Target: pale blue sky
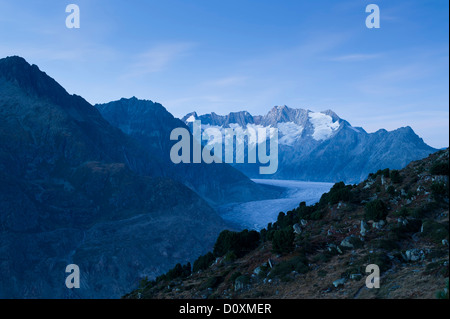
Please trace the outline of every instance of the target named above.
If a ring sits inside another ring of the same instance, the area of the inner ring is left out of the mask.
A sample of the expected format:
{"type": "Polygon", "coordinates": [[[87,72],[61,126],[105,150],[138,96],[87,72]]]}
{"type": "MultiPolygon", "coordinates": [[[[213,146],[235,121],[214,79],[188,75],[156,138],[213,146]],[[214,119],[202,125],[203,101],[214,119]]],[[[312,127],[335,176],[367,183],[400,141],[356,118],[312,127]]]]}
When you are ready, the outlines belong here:
{"type": "Polygon", "coordinates": [[[355,126],[361,126],[370,132],[383,128],[390,130],[409,124],[432,147],[448,147],[449,123],[449,9],[447,0],[336,1],[264,0],[137,0],[129,1],[95,0],[7,0],[0,0],[0,57],[19,55],[38,66],[54,78],[70,92],[80,95],[92,103],[100,103],[131,96],[160,102],[178,118],[194,110],[201,114],[213,111],[222,115],[231,111],[246,110],[255,115],[267,113],[275,104],[318,111],[331,109],[355,126]],[[381,12],[381,29],[367,29],[365,6],[370,3],[379,5],[381,12]],[[79,5],[81,12],[81,29],[67,29],[65,6],[71,3],[79,5]]]}

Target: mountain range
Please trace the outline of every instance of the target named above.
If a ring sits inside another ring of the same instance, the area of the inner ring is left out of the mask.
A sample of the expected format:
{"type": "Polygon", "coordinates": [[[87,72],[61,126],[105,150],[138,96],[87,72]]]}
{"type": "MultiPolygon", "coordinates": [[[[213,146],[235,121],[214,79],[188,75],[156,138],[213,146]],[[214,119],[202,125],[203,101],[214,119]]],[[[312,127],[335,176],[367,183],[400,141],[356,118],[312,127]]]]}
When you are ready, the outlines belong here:
{"type": "MultiPolygon", "coordinates": [[[[209,193],[208,202],[225,201],[227,196],[236,200],[251,196],[251,189],[258,197],[258,190],[265,191],[231,166],[220,168],[226,175],[209,176],[215,182],[208,184],[200,171],[188,171],[193,176],[181,176],[182,172],[168,167],[160,153],[152,146],[153,140],[143,143],[110,124],[95,107],[79,96],[70,94],[52,78],[19,56],[0,59],[0,269],[1,278],[0,298],[117,298],[133,286],[144,276],[154,277],[177,262],[186,261],[210,248],[219,232],[227,227],[212,206],[196,193],[209,193]],[[79,265],[81,276],[81,289],[69,289],[65,287],[66,266],[73,263],[79,265]],[[182,183],[198,188],[196,192],[182,183]],[[233,197],[232,192],[240,193],[233,197]],[[198,176],[198,185],[194,180],[198,176]]],[[[167,116],[168,112],[148,102],[141,102],[144,108],[148,107],[160,117],[167,116]]],[[[127,102],[134,106],[135,99],[127,102]]]]}
{"type": "Polygon", "coordinates": [[[385,168],[396,169],[402,168],[412,161],[424,158],[437,150],[427,145],[409,126],[390,131],[381,129],[373,133],[367,133],[362,127],[355,127],[332,111],[315,112],[305,109],[296,109],[285,106],[275,106],[265,115],[252,116],[248,111],[235,112],[224,116],[213,113],[199,116],[195,111],[186,115],[182,119],[191,129],[194,121],[201,121],[203,131],[207,128],[217,128],[223,132],[227,128],[241,129],[244,133],[250,128],[278,128],[279,159],[277,172],[272,175],[260,175],[258,169],[259,165],[245,163],[232,165],[251,178],[293,179],[307,181],[311,181],[357,183],[367,178],[369,173],[385,168]]]}
{"type": "Polygon", "coordinates": [[[278,172],[270,177],[279,178],[327,181],[342,180],[349,181],[361,179],[376,167],[401,167],[411,160],[434,152],[408,127],[389,132],[383,130],[370,134],[359,128],[354,128],[331,111],[320,113],[277,106],[265,116],[252,116],[246,112],[233,113],[228,116],[190,114],[182,120],[175,118],[159,103],[131,98],[93,106],[78,95],[69,94],[62,86],[35,65],[31,65],[21,57],[12,56],[0,60],[0,298],[116,298],[135,287],[142,277],[155,278],[177,263],[186,263],[211,249],[220,231],[231,227],[218,216],[215,207],[228,203],[279,197],[282,191],[254,183],[249,177],[262,177],[255,174],[257,166],[218,164],[173,164],[169,159],[169,151],[175,142],[170,140],[170,131],[179,127],[190,129],[193,118],[222,129],[234,124],[244,128],[250,125],[278,127],[280,134],[280,164],[278,172]],[[67,264],[78,264],[81,275],[81,289],[68,289],[65,285],[67,264]]]}
{"type": "Polygon", "coordinates": [[[109,103],[95,105],[105,119],[111,124],[130,136],[154,156],[167,177],[180,181],[192,189],[213,206],[231,202],[238,202],[277,197],[280,193],[274,189],[253,182],[240,171],[225,163],[213,163],[209,164],[203,163],[190,164],[184,163],[174,164],[170,158],[170,150],[177,141],[170,140],[170,133],[177,128],[184,128],[189,132],[188,128],[180,119],[176,118],[160,104],[147,100],[141,100],[134,97],[128,99],[123,98],[109,103]]]}

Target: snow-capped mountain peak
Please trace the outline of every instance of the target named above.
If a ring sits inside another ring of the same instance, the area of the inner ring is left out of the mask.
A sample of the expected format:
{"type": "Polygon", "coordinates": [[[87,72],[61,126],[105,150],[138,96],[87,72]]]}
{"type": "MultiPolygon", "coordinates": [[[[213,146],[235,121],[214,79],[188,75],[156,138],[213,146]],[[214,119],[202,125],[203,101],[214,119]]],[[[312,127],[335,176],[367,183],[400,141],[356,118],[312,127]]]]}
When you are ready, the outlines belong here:
{"type": "Polygon", "coordinates": [[[331,137],[336,130],[341,126],[338,120],[334,121],[331,116],[324,113],[318,112],[308,112],[308,116],[309,120],[312,125],[314,130],[311,135],[316,141],[320,141],[325,140],[331,137]]]}
{"type": "Polygon", "coordinates": [[[215,113],[207,114],[199,116],[194,112],[187,114],[182,120],[188,125],[195,120],[200,120],[203,125],[208,125],[204,128],[217,128],[221,130],[232,126],[239,125],[245,131],[250,124],[265,128],[274,127],[279,129],[279,144],[283,145],[292,146],[298,142],[303,138],[311,138],[317,141],[323,141],[331,137],[340,128],[340,119],[333,111],[329,110],[322,112],[315,112],[304,109],[294,109],[284,105],[282,106],[274,106],[265,116],[253,116],[246,111],[238,112],[233,112],[223,116],[215,113]]]}
{"type": "MultiPolygon", "coordinates": [[[[352,126],[330,109],[318,112],[307,109],[296,109],[283,105],[274,107],[265,115],[252,115],[245,111],[232,113],[222,116],[213,113],[199,116],[195,113],[190,113],[182,119],[192,130],[192,120],[197,119],[201,121],[203,130],[211,128],[219,128],[224,135],[225,128],[232,128],[238,132],[245,132],[249,129],[266,128],[278,128],[279,166],[277,173],[271,177],[283,179],[299,179],[304,180],[357,182],[367,177],[369,173],[385,168],[398,169],[403,167],[411,161],[423,158],[435,150],[424,143],[422,139],[416,135],[411,128],[402,128],[392,131],[380,130],[374,133],[367,133],[363,128],[352,126]]],[[[239,164],[235,166],[250,177],[255,178],[268,177],[259,175],[249,166],[239,164]]]]}

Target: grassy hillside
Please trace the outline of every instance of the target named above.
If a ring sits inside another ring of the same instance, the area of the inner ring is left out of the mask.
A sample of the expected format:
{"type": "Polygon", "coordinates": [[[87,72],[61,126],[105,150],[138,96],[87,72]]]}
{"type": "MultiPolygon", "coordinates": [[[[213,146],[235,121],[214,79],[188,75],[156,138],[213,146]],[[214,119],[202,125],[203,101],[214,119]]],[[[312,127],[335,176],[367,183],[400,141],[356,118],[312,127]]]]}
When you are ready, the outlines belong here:
{"type": "Polygon", "coordinates": [[[437,298],[448,297],[449,253],[448,247],[449,227],[449,149],[433,153],[428,158],[410,163],[406,168],[399,171],[386,169],[369,175],[368,179],[357,185],[345,185],[339,182],[313,206],[306,206],[304,202],[291,211],[279,214],[277,221],[259,232],[245,231],[238,233],[223,231],[217,240],[213,251],[199,258],[193,265],[178,265],[168,273],[153,280],[143,279],[139,288],[123,298],[437,298]],[[365,284],[366,268],[369,264],[377,264],[381,270],[380,289],[368,289],[365,284]]]}

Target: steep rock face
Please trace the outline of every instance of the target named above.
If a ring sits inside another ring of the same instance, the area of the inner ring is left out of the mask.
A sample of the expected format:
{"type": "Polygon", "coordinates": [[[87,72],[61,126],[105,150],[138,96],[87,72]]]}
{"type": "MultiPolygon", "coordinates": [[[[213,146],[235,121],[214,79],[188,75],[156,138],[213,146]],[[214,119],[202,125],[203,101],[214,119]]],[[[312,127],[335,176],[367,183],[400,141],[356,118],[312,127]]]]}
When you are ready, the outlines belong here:
{"type": "Polygon", "coordinates": [[[153,277],[172,267],[175,263],[188,261],[210,248],[218,234],[225,226],[219,216],[202,198],[180,183],[166,177],[162,160],[141,147],[138,142],[107,122],[95,108],[79,96],[70,95],[55,81],[20,57],[0,59],[0,203],[0,298],[115,298],[136,285],[142,276],[153,277]],[[74,262],[80,267],[81,289],[68,289],[65,285],[65,267],[74,262]]]}
{"type": "MultiPolygon", "coordinates": [[[[138,141],[141,146],[160,160],[167,175],[183,183],[195,191],[213,205],[227,203],[262,199],[276,196],[278,192],[253,182],[241,172],[226,163],[214,163],[208,164],[204,163],[188,164],[183,163],[175,164],[170,160],[170,150],[177,141],[170,141],[170,135],[173,129],[180,128],[189,129],[182,121],[172,116],[161,104],[146,100],[140,100],[134,97],[129,99],[124,99],[95,106],[110,123],[138,141]]],[[[218,123],[217,116],[212,115],[209,123],[218,123]]],[[[232,115],[235,120],[241,119],[236,115],[232,115]]]]}
{"type": "Polygon", "coordinates": [[[361,182],[371,172],[386,168],[399,169],[404,167],[411,161],[423,158],[437,150],[429,146],[409,127],[405,127],[389,132],[383,129],[373,133],[367,133],[364,129],[352,126],[332,111],[316,112],[303,109],[293,109],[286,106],[276,106],[267,114],[263,116],[252,116],[247,112],[238,112],[246,116],[240,116],[237,121],[235,113],[225,116],[218,116],[214,114],[198,116],[194,111],[181,119],[192,129],[192,121],[199,120],[210,127],[215,127],[224,132],[224,128],[233,127],[237,125],[244,131],[249,127],[256,128],[265,128],[272,127],[278,129],[279,159],[278,171],[272,175],[259,175],[258,168],[259,164],[235,164],[234,166],[252,178],[270,178],[333,182],[342,181],[349,183],[361,182]]]}

